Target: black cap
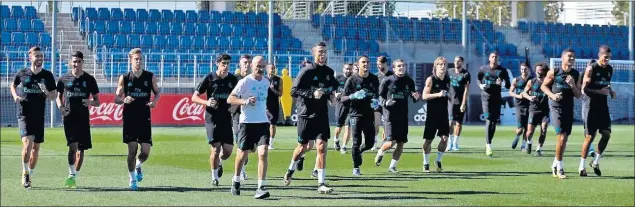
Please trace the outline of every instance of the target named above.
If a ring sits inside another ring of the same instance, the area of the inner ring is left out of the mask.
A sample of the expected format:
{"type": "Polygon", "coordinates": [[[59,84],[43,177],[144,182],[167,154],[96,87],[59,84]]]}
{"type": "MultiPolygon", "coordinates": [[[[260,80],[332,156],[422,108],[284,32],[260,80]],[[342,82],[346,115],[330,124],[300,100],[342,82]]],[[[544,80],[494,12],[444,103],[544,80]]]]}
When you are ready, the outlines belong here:
{"type": "Polygon", "coordinates": [[[83,60],[83,53],[79,51],[76,51],[72,53],[71,56],[71,57],[75,57],[79,58],[83,60]]]}

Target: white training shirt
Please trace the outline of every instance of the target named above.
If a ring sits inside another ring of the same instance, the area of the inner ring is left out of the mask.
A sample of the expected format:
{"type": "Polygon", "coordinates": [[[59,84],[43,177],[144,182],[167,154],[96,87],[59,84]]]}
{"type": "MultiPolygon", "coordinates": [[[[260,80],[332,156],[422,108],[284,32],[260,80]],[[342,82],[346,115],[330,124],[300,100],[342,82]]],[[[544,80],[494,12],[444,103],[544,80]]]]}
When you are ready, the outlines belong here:
{"type": "Polygon", "coordinates": [[[260,81],[259,81],[254,78],[253,74],[251,74],[238,81],[237,86],[233,89],[232,93],[245,100],[252,96],[256,97],[256,101],[255,105],[247,104],[241,106],[241,113],[239,119],[239,123],[269,123],[268,117],[266,113],[267,108],[266,103],[268,92],[270,82],[264,75],[260,81]]]}

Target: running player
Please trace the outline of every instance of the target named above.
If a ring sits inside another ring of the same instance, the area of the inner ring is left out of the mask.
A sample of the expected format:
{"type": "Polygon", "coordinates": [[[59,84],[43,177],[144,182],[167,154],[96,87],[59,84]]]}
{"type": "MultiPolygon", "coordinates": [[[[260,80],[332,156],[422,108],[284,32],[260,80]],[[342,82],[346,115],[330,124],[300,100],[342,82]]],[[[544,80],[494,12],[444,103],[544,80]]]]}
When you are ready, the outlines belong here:
{"type": "Polygon", "coordinates": [[[502,103],[501,90],[503,82],[505,88],[509,89],[511,85],[509,75],[506,69],[498,64],[498,52],[491,52],[489,55],[489,64],[481,67],[477,76],[479,84],[479,88],[482,90],[481,95],[482,108],[486,122],[486,155],[492,158],[492,154],[491,142],[494,136],[496,129],[496,125],[500,117],[501,105],[502,103]]]}
{"type": "Polygon", "coordinates": [[[435,137],[435,136],[439,136],[441,139],[438,145],[438,150],[436,162],[437,171],[442,172],[443,171],[441,163],[442,156],[445,151],[449,132],[449,119],[447,107],[448,107],[448,93],[450,81],[447,75],[447,64],[446,59],[442,57],[437,57],[434,62],[434,67],[433,74],[426,79],[426,84],[422,94],[423,100],[427,101],[427,112],[428,112],[423,136],[425,140],[423,146],[424,155],[423,172],[430,172],[429,167],[428,159],[431,149],[431,144],[435,137]]]}
{"type": "Polygon", "coordinates": [[[241,106],[241,112],[239,122],[239,133],[237,139],[238,148],[235,163],[235,168],[231,190],[232,195],[240,195],[240,183],[243,164],[250,151],[257,147],[258,155],[258,186],[254,197],[257,199],[263,199],[270,196],[269,192],[264,188],[268,162],[269,128],[269,118],[271,115],[267,110],[266,105],[268,90],[270,84],[268,79],[264,76],[265,62],[262,56],[255,56],[252,61],[251,67],[253,72],[240,80],[229,96],[228,103],[241,106]]]}
{"type": "Polygon", "coordinates": [[[362,153],[371,149],[374,144],[373,136],[375,131],[373,120],[373,110],[379,106],[378,95],[379,82],[377,77],[369,72],[369,58],[363,55],[358,58],[357,63],[359,68],[359,72],[348,79],[345,84],[345,90],[341,100],[344,104],[350,104],[350,119],[349,124],[353,141],[352,149],[353,167],[353,175],[357,176],[361,176],[360,166],[362,165],[362,153]]]}
{"type": "Polygon", "coordinates": [[[99,91],[97,83],[94,77],[83,70],[83,53],[77,51],[72,54],[69,66],[71,70],[58,79],[57,86],[58,95],[56,101],[57,106],[63,116],[64,130],[66,136],[67,144],[69,148],[68,155],[69,175],[66,181],[66,187],[71,188],[76,188],[76,179],[82,166],[84,158],[84,151],[92,148],[90,125],[89,110],[88,106],[92,106],[96,107],[100,104],[98,96],[99,91]]]}
{"type": "Polygon", "coordinates": [[[148,159],[152,143],[151,120],[151,109],[155,108],[160,98],[160,93],[156,78],[153,73],[145,70],[142,65],[142,53],[140,48],[135,48],[130,51],[128,55],[132,70],[125,74],[120,76],[116,93],[115,102],[118,104],[124,104],[123,109],[123,142],[127,144],[128,148],[128,153],[127,160],[130,182],[129,186],[131,190],[138,190],[138,182],[142,181],[143,177],[142,168],[142,163],[148,159]],[[137,158],[137,150],[140,144],[140,152],[137,158]],[[151,99],[152,93],[155,96],[151,99]]]}
{"type": "MultiPolygon", "coordinates": [[[[587,116],[586,112],[588,112],[587,107],[587,105],[582,103],[581,108],[581,115],[583,122],[587,121],[585,120],[587,116]]],[[[589,156],[594,157],[595,155],[595,150],[592,142],[589,146],[588,154],[589,156]]],[[[585,103],[588,99],[589,97],[583,92],[580,98],[582,102],[583,103],[585,103]]],[[[591,66],[593,64],[597,62],[595,61],[597,60],[591,59],[587,65],[587,67],[591,66]]],[[[579,82],[579,87],[582,88],[582,80],[583,78],[580,79],[579,82]]],[[[582,70],[584,71],[581,71],[581,76],[584,77],[586,70],[582,70]]],[[[585,126],[586,128],[586,124],[584,124],[585,126]]]]}
{"type": "Polygon", "coordinates": [[[580,76],[578,71],[572,68],[575,63],[575,54],[573,50],[567,49],[562,52],[562,68],[555,68],[547,73],[545,80],[541,86],[542,91],[552,100],[550,106],[550,113],[558,140],[556,144],[556,154],[552,166],[552,175],[561,179],[566,178],[563,168],[562,161],[567,139],[571,132],[573,121],[574,98],[580,98],[581,92],[576,83],[580,76]]]}
{"type": "Polygon", "coordinates": [[[386,136],[386,141],[379,149],[375,158],[375,164],[379,166],[383,158],[385,152],[389,150],[396,144],[396,147],[389,168],[389,172],[398,173],[396,167],[402,153],[404,143],[408,142],[407,136],[408,134],[408,99],[412,98],[413,102],[417,102],[421,96],[416,89],[414,81],[410,77],[405,75],[405,65],[403,60],[399,59],[393,62],[393,69],[395,74],[384,79],[381,83],[379,89],[380,102],[385,109],[385,117],[384,128],[386,136]]]}
{"type": "Polygon", "coordinates": [[[270,126],[270,142],[269,148],[270,150],[274,149],[273,144],[274,138],[276,134],[276,125],[278,121],[279,117],[280,109],[280,96],[282,96],[282,79],[276,75],[277,71],[275,64],[269,63],[266,67],[267,72],[267,76],[270,82],[270,85],[268,90],[267,103],[267,110],[271,113],[270,126]]]}
{"type": "MultiPolygon", "coordinates": [[[[245,54],[240,56],[239,63],[239,67],[238,71],[240,72],[236,77],[238,81],[250,74],[250,67],[252,56],[245,54]]],[[[232,105],[230,109],[230,112],[232,116],[232,128],[234,136],[234,139],[238,140],[237,139],[239,131],[239,119],[241,111],[240,108],[242,106],[232,105]]],[[[243,166],[241,174],[241,179],[245,181],[248,177],[245,170],[243,166]]],[[[221,160],[220,164],[219,169],[222,169],[223,162],[221,160]]],[[[248,162],[248,157],[244,163],[247,164],[248,162]]],[[[256,151],[251,151],[254,152],[256,151]]]]}
{"type": "Polygon", "coordinates": [[[192,102],[206,106],[205,119],[205,125],[207,140],[210,146],[210,155],[209,160],[212,173],[212,186],[218,186],[223,173],[223,169],[220,162],[229,158],[233,150],[233,138],[231,133],[225,130],[231,126],[231,115],[229,111],[230,106],[227,102],[227,98],[237,83],[237,78],[228,71],[231,58],[228,54],[221,54],[215,60],[217,68],[215,72],[209,73],[197,87],[191,98],[192,102]],[[200,98],[201,94],[206,94],[206,99],[200,98]]]}
{"type": "MultiPolygon", "coordinates": [[[[394,74],[393,71],[390,71],[388,65],[388,59],[384,56],[379,56],[377,59],[376,63],[378,68],[378,72],[376,75],[380,83],[385,78],[390,76],[394,74]]],[[[378,139],[379,129],[382,124],[383,112],[383,108],[380,104],[378,107],[374,109],[374,118],[375,132],[375,136],[374,143],[371,149],[371,151],[377,150],[376,149],[375,143],[376,145],[378,139]]],[[[382,140],[386,139],[385,138],[385,128],[383,133],[382,131],[382,140]]]]}
{"type": "Polygon", "coordinates": [[[599,48],[598,62],[594,63],[587,67],[584,76],[582,87],[583,92],[588,96],[584,103],[586,110],[582,113],[587,116],[583,120],[594,120],[592,121],[585,121],[585,139],[582,147],[581,158],[579,169],[579,176],[587,176],[586,170],[584,166],[586,158],[588,154],[589,147],[592,143],[598,130],[602,136],[598,144],[598,151],[595,152],[594,160],[590,164],[596,175],[601,176],[601,171],[599,167],[599,161],[603,152],[606,148],[611,135],[611,122],[607,99],[610,94],[611,99],[616,99],[616,93],[612,90],[610,84],[612,77],[613,69],[609,62],[612,55],[611,49],[608,46],[604,45],[599,48]]]}
{"type": "Polygon", "coordinates": [[[31,64],[30,68],[25,68],[18,71],[10,88],[14,101],[19,104],[17,112],[18,125],[22,143],[22,153],[21,153],[23,172],[22,173],[22,184],[24,188],[31,188],[31,179],[38,159],[40,144],[44,142],[44,127],[45,107],[46,101],[55,99],[57,95],[54,76],[50,71],[42,68],[44,57],[39,47],[31,47],[28,53],[31,64]],[[22,85],[22,93],[18,95],[17,90],[18,85],[22,85]]]}
{"type": "Polygon", "coordinates": [[[457,56],[454,60],[455,68],[448,71],[450,81],[449,96],[450,94],[448,111],[450,122],[450,134],[446,151],[450,150],[457,151],[459,150],[459,140],[462,130],[462,124],[467,107],[467,99],[469,92],[469,85],[471,81],[471,76],[467,69],[463,68],[464,60],[463,56],[457,56]]]}
{"type": "MultiPolygon", "coordinates": [[[[342,155],[346,153],[346,147],[349,135],[349,129],[348,125],[349,115],[348,117],[350,107],[340,101],[342,100],[336,100],[335,115],[337,123],[334,133],[335,134],[334,143],[334,147],[336,151],[341,151],[342,155]],[[339,136],[341,132],[342,126],[344,129],[344,146],[340,148],[339,136]]],[[[352,71],[353,65],[352,63],[345,63],[342,70],[342,74],[339,74],[335,77],[339,84],[337,91],[339,93],[343,93],[345,84],[347,79],[352,75],[352,71]]]]}
{"type": "MultiPolygon", "coordinates": [[[[527,139],[526,135],[528,122],[529,101],[522,96],[521,94],[524,90],[528,82],[531,78],[530,67],[527,62],[522,62],[520,65],[520,71],[521,75],[513,79],[510,88],[508,92],[510,96],[514,98],[514,102],[516,113],[516,121],[517,123],[516,136],[512,143],[512,149],[516,149],[516,147],[521,135],[523,139],[521,146],[521,151],[525,151],[527,139]]],[[[531,148],[526,151],[531,153],[531,148]]]]}
{"type": "Polygon", "coordinates": [[[531,146],[533,141],[532,138],[537,126],[540,126],[540,135],[538,141],[538,145],[536,152],[538,156],[542,156],[542,148],[546,138],[548,125],[550,120],[548,99],[543,91],[542,92],[541,86],[547,73],[549,70],[548,66],[544,63],[540,63],[535,66],[535,70],[536,76],[528,81],[521,95],[530,102],[527,130],[526,134],[528,146],[526,152],[531,155],[531,146]]]}
{"type": "MultiPolygon", "coordinates": [[[[312,51],[314,59],[314,63],[309,63],[299,72],[294,81],[291,93],[296,99],[296,106],[298,118],[297,124],[298,136],[298,144],[293,153],[290,165],[283,179],[285,185],[289,185],[292,180],[292,176],[296,168],[300,170],[303,160],[302,156],[311,148],[314,141],[317,148],[316,166],[318,176],[318,187],[317,191],[320,193],[330,193],[334,190],[327,186],[325,181],[326,173],[326,155],[328,146],[327,142],[330,137],[330,130],[328,118],[328,110],[327,103],[331,94],[334,93],[338,85],[337,81],[334,76],[334,71],[326,65],[327,59],[327,52],[326,43],[320,42],[313,46],[312,51]]],[[[338,94],[332,94],[337,96],[338,94]]]]}

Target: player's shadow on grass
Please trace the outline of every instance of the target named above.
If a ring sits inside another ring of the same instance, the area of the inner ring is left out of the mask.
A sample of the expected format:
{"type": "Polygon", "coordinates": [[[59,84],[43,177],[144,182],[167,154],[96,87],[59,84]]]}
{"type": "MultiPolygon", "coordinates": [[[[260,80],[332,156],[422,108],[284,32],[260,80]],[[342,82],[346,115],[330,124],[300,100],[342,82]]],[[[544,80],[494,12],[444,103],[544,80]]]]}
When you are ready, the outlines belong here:
{"type": "MultiPolygon", "coordinates": [[[[336,197],[339,193],[332,193],[332,194],[321,196],[278,196],[278,197],[290,199],[294,199],[315,200],[376,200],[380,201],[393,200],[401,200],[405,199],[412,200],[448,200],[453,198],[434,198],[419,196],[397,196],[399,195],[391,196],[387,196],[384,194],[377,194],[377,196],[354,197],[336,197]]],[[[368,193],[364,193],[364,195],[369,195],[368,193]]]]}
{"type": "MultiPolygon", "coordinates": [[[[142,187],[137,191],[143,192],[147,191],[148,192],[152,191],[153,192],[230,192],[230,186],[225,187],[207,188],[184,187],[176,186],[151,186],[149,187],[142,187]]],[[[76,189],[60,188],[49,188],[43,187],[36,189],[45,190],[62,190],[66,191],[89,192],[121,192],[130,191],[130,189],[125,187],[81,187],[76,189]]]]}
{"type": "MultiPolygon", "coordinates": [[[[486,191],[457,191],[445,192],[425,191],[390,191],[390,194],[409,194],[424,195],[428,194],[441,195],[502,195],[508,195],[521,194],[519,193],[500,192],[486,191]]],[[[337,192],[341,192],[352,193],[367,194],[374,194],[370,192],[355,191],[351,191],[341,190],[337,192]]]]}
{"type": "Polygon", "coordinates": [[[491,179],[489,178],[469,176],[449,176],[441,174],[433,174],[431,173],[427,175],[419,174],[408,174],[402,173],[396,176],[392,175],[378,174],[373,174],[373,176],[363,175],[359,177],[335,176],[329,176],[329,180],[334,181],[375,181],[379,180],[390,181],[417,181],[429,179],[491,179]]]}

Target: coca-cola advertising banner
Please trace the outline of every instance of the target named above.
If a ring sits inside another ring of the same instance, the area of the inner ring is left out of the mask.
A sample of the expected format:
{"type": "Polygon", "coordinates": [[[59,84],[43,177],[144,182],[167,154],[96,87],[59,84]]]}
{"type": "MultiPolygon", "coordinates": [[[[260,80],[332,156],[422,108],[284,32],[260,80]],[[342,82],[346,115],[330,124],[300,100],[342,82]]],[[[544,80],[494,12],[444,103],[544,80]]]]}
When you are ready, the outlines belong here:
{"type": "MultiPolygon", "coordinates": [[[[204,119],[205,107],[201,105],[190,102],[191,94],[162,94],[156,108],[152,109],[152,125],[204,125],[204,119]]],[[[99,107],[89,107],[91,125],[121,125],[122,121],[123,105],[114,104],[115,96],[113,93],[105,93],[103,94],[99,94],[100,101],[101,103],[99,107]]]]}

